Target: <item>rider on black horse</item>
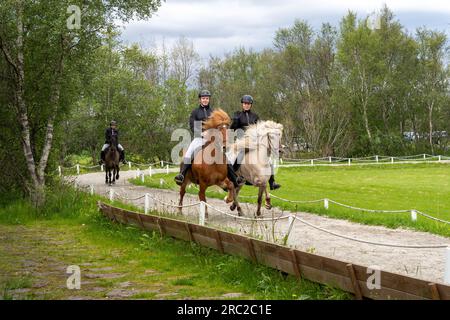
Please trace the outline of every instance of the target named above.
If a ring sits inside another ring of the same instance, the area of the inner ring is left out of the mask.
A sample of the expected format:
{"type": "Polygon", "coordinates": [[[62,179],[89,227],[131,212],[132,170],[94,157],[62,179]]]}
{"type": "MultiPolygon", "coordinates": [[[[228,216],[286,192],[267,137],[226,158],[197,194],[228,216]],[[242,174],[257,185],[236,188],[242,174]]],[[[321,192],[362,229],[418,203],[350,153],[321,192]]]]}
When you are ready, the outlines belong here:
{"type": "MultiPolygon", "coordinates": [[[[194,135],[194,138],[190,144],[184,156],[183,163],[179,174],[174,179],[178,186],[182,184],[185,176],[191,166],[192,161],[196,152],[201,149],[201,148],[205,142],[201,135],[202,130],[201,127],[202,121],[206,120],[212,114],[213,110],[210,106],[210,101],[211,93],[207,90],[201,90],[198,96],[199,100],[199,106],[191,112],[189,122],[191,131],[194,135]]],[[[243,182],[242,178],[237,176],[233,169],[232,165],[228,163],[228,178],[234,185],[236,187],[243,182]]]]}
{"type": "MultiPolygon", "coordinates": [[[[240,129],[245,131],[248,126],[255,123],[259,120],[259,116],[251,110],[254,101],[251,95],[245,95],[241,98],[242,110],[243,111],[239,111],[234,114],[230,128],[235,130],[240,129]]],[[[274,174],[270,175],[269,183],[270,189],[273,190],[280,188],[282,186],[275,182],[274,174]]],[[[240,164],[239,161],[234,165],[234,171],[238,169],[240,164]]],[[[273,172],[273,167],[271,171],[273,172]]]]}
{"type": "Polygon", "coordinates": [[[105,130],[105,143],[102,148],[101,155],[101,159],[98,164],[104,164],[105,162],[105,157],[106,151],[109,147],[111,144],[111,136],[115,136],[117,144],[117,147],[119,151],[120,155],[119,161],[122,161],[123,164],[126,164],[127,162],[125,159],[125,155],[123,146],[119,143],[119,132],[117,128],[117,123],[113,119],[110,123],[110,127],[105,130]]]}

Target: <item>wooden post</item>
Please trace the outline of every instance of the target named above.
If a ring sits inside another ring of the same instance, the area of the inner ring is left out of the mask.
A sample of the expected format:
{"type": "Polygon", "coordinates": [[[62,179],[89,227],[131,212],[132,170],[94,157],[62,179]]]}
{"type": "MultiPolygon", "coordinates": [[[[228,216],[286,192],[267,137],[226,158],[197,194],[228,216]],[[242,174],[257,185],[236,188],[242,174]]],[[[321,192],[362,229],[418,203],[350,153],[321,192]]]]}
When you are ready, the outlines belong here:
{"type": "Polygon", "coordinates": [[[184,222],[185,228],[187,232],[189,239],[190,242],[193,242],[194,240],[193,236],[189,223],[185,222],[185,224],[184,222]]]}
{"type": "Polygon", "coordinates": [[[164,233],[163,225],[162,225],[161,221],[162,221],[160,217],[159,218],[158,216],[157,221],[158,228],[160,232],[160,236],[163,237],[164,233]]]}
{"type": "Polygon", "coordinates": [[[247,238],[247,245],[248,249],[251,259],[254,263],[257,263],[257,259],[254,248],[253,243],[251,238],[247,238]]]}
{"type": "Polygon", "coordinates": [[[376,155],[375,157],[376,159],[377,164],[379,161],[378,155],[376,155]]]}
{"type": "Polygon", "coordinates": [[[102,163],[101,168],[102,173],[104,170],[104,165],[102,163]]]}
{"type": "Polygon", "coordinates": [[[144,171],[141,175],[141,182],[144,183],[145,182],[144,171]]]}
{"type": "Polygon", "coordinates": [[[223,254],[224,252],[223,243],[222,243],[220,234],[218,230],[216,228],[214,233],[217,245],[220,252],[221,253],[223,254]]]}
{"type": "Polygon", "coordinates": [[[314,159],[311,159],[311,166],[314,166],[314,159]]]}
{"type": "Polygon", "coordinates": [[[62,171],[61,166],[58,166],[59,177],[60,176],[62,176],[62,171]]]}
{"type": "Polygon", "coordinates": [[[295,255],[295,250],[291,249],[291,251],[290,249],[291,255],[293,267],[295,274],[299,281],[301,278],[301,273],[298,260],[296,254],[295,255]]]}
{"type": "Polygon", "coordinates": [[[129,169],[131,169],[131,161],[128,162],[129,169]]]}
{"type": "Polygon", "coordinates": [[[440,294],[437,285],[434,283],[430,283],[428,284],[430,288],[431,294],[433,300],[441,300],[440,294]]]}
{"type": "Polygon", "coordinates": [[[355,298],[358,300],[362,300],[362,296],[361,289],[359,285],[358,281],[356,277],[354,269],[352,264],[347,264],[346,267],[354,289],[355,298]]]}
{"type": "Polygon", "coordinates": [[[149,166],[149,176],[152,177],[152,166],[149,166]]]}
{"type": "Polygon", "coordinates": [[[327,211],[329,208],[329,201],[326,197],[324,200],[324,207],[327,211]]]}
{"type": "Polygon", "coordinates": [[[351,163],[351,158],[348,158],[348,164],[350,167],[351,163]]]}
{"type": "Polygon", "coordinates": [[[163,168],[164,164],[163,166],[164,161],[161,160],[160,163],[161,168],[163,168]]]}
{"type": "Polygon", "coordinates": [[[77,175],[81,174],[80,173],[80,165],[78,164],[76,165],[77,171],[77,175]]]}
{"type": "Polygon", "coordinates": [[[169,166],[167,163],[166,168],[166,174],[169,174],[169,166]]]}

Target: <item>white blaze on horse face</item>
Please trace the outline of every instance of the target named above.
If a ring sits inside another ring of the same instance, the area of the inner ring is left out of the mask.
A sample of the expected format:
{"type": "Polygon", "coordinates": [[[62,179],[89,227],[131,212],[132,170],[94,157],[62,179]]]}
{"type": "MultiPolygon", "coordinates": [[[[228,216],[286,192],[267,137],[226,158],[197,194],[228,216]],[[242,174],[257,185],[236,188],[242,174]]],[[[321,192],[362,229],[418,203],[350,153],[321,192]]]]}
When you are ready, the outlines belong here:
{"type": "Polygon", "coordinates": [[[171,136],[171,141],[179,141],[181,137],[181,141],[172,148],[171,155],[171,161],[174,163],[179,163],[185,153],[191,142],[191,134],[189,130],[183,129],[178,129],[174,130],[171,136]]]}
{"type": "Polygon", "coordinates": [[[223,135],[221,130],[215,129],[209,129],[204,132],[204,136],[206,141],[213,141],[203,149],[203,162],[207,164],[224,164],[223,157],[223,135]]]}

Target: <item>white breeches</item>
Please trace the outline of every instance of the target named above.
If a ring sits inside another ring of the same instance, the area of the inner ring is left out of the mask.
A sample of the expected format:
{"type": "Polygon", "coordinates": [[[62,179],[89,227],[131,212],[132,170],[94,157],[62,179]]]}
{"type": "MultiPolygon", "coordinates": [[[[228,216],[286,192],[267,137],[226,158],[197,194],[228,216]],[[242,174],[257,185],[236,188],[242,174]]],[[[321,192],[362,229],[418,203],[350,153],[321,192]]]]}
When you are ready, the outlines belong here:
{"type": "MultiPolygon", "coordinates": [[[[109,146],[109,144],[104,144],[102,148],[102,151],[105,151],[109,146]]],[[[124,149],[122,145],[120,144],[118,144],[118,147],[120,151],[123,151],[124,149]]]]}

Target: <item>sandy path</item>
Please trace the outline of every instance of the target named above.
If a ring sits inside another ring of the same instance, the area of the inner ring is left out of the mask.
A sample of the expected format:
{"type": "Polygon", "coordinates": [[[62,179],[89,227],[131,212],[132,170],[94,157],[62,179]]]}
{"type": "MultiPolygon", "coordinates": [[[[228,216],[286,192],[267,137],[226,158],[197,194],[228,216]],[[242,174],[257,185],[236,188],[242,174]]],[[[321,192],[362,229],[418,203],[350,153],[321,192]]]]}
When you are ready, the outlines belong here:
{"type": "MultiPolygon", "coordinates": [[[[397,248],[367,244],[344,239],[323,232],[306,225],[296,220],[287,242],[289,246],[344,261],[367,266],[378,266],[383,270],[411,276],[435,282],[443,282],[445,263],[445,248],[429,249],[397,248]]],[[[316,226],[344,235],[370,241],[408,245],[431,245],[450,244],[450,239],[432,234],[404,229],[389,229],[384,227],[363,225],[345,220],[334,219],[303,212],[299,212],[297,216],[316,226]]],[[[266,240],[280,242],[288,230],[289,224],[288,219],[280,220],[274,224],[270,222],[253,222],[241,221],[210,209],[209,214],[208,225],[232,228],[236,231],[261,237],[266,240]]],[[[127,180],[135,176],[135,171],[122,171],[120,179],[113,188],[119,197],[136,198],[148,193],[160,200],[169,203],[178,204],[178,192],[160,189],[155,189],[132,185],[127,180]]],[[[104,195],[111,188],[104,184],[104,173],[91,173],[78,176],[76,181],[82,186],[93,185],[95,192],[104,195]]],[[[250,218],[256,210],[255,199],[241,199],[244,215],[250,218]],[[242,203],[245,200],[253,203],[242,203]]],[[[215,199],[208,199],[208,203],[221,210],[233,214],[223,200],[215,199]]],[[[277,208],[270,210],[262,209],[262,218],[290,214],[277,208]]],[[[176,208],[161,205],[157,201],[151,200],[150,204],[153,209],[176,212],[176,208]]],[[[193,219],[198,219],[198,207],[183,208],[183,213],[193,219]]],[[[184,204],[198,203],[198,197],[186,194],[184,204]]],[[[126,201],[144,207],[144,199],[132,201],[126,201]]]]}

